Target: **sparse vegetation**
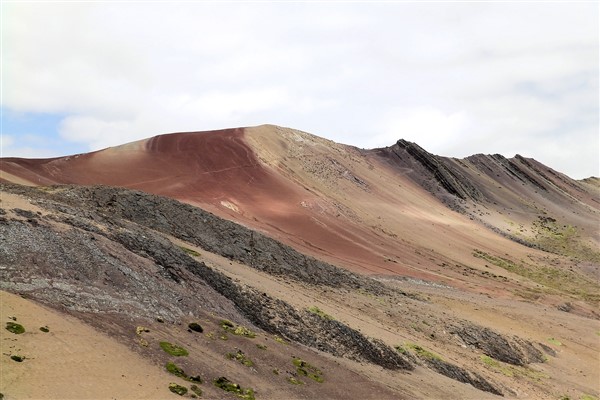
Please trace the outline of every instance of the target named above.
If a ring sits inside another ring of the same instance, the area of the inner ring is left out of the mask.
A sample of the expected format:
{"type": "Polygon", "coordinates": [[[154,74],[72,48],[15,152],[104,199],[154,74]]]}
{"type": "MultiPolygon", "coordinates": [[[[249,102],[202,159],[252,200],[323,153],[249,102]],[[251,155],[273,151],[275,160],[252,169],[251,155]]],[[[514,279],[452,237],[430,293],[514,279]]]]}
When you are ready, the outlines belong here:
{"type": "Polygon", "coordinates": [[[413,350],[418,357],[421,358],[431,359],[442,360],[442,358],[438,355],[430,351],[425,349],[421,346],[417,344],[413,343],[407,343],[406,346],[413,350]]]}
{"type": "Polygon", "coordinates": [[[172,343],[166,342],[160,342],[160,347],[167,353],[173,356],[187,356],[189,355],[188,351],[184,348],[180,346],[171,344],[172,343]]]}
{"type": "Polygon", "coordinates": [[[151,331],[147,328],[142,326],[138,326],[136,329],[136,333],[137,335],[141,335],[143,333],[147,333],[151,331]]]}
{"type": "Polygon", "coordinates": [[[498,361],[486,355],[483,355],[479,357],[483,363],[496,370],[506,376],[510,377],[514,376],[514,373],[509,366],[503,365],[498,361]]]}
{"type": "Polygon", "coordinates": [[[259,349],[263,350],[267,350],[267,346],[265,345],[260,344],[256,344],[256,347],[259,349]]]}
{"type": "Polygon", "coordinates": [[[238,326],[233,332],[234,335],[242,336],[250,338],[255,338],[256,336],[256,334],[252,331],[248,329],[243,326],[238,326]]]}
{"type": "Polygon", "coordinates": [[[181,396],[185,395],[188,391],[188,390],[186,387],[179,385],[175,383],[170,383],[169,386],[169,390],[172,392],[181,396]]]}
{"type": "Polygon", "coordinates": [[[6,325],[6,330],[14,334],[21,334],[25,332],[25,328],[20,324],[13,322],[7,322],[6,325]]]}
{"type": "Polygon", "coordinates": [[[45,333],[48,333],[49,331],[49,330],[48,326],[42,326],[44,327],[40,327],[39,330],[45,333]]]}
{"type": "Polygon", "coordinates": [[[175,364],[169,361],[166,365],[166,370],[170,373],[178,377],[185,379],[187,378],[187,376],[184,371],[184,370],[179,367],[175,364]]]}
{"type": "Polygon", "coordinates": [[[179,246],[179,248],[189,255],[195,257],[199,257],[201,254],[194,250],[183,246],[179,246]]]}
{"type": "Polygon", "coordinates": [[[407,350],[402,347],[403,346],[397,345],[393,347],[401,354],[407,354],[407,350]]]}
{"type": "Polygon", "coordinates": [[[244,389],[239,384],[231,382],[227,377],[221,377],[214,380],[213,383],[215,386],[225,391],[230,392],[235,394],[239,397],[246,400],[255,400],[254,390],[250,388],[244,389]]]}
{"type": "Polygon", "coordinates": [[[219,323],[222,328],[226,330],[232,330],[236,327],[235,326],[231,321],[223,319],[219,323]]]}
{"type": "Polygon", "coordinates": [[[17,355],[11,355],[11,357],[10,357],[13,361],[20,362],[24,361],[25,357],[17,355]]]}
{"type": "Polygon", "coordinates": [[[547,251],[578,259],[596,262],[600,262],[600,252],[596,249],[589,246],[582,242],[577,227],[567,224],[562,226],[555,218],[544,216],[538,216],[538,220],[533,222],[533,227],[535,235],[534,240],[541,247],[547,251]]]}
{"type": "Polygon", "coordinates": [[[313,306],[306,309],[310,312],[317,315],[322,318],[328,320],[334,320],[334,317],[326,313],[322,310],[320,309],[316,306],[313,306]]]}
{"type": "Polygon", "coordinates": [[[202,392],[201,388],[200,388],[196,385],[191,385],[190,389],[193,391],[196,396],[200,397],[202,396],[202,392]]]}
{"type": "Polygon", "coordinates": [[[226,331],[238,336],[242,336],[250,338],[256,338],[256,333],[245,327],[240,325],[236,327],[235,324],[228,320],[220,320],[220,326],[226,331]]]}
{"type": "Polygon", "coordinates": [[[276,336],[275,334],[274,339],[277,343],[286,344],[288,343],[284,340],[284,339],[277,335],[276,336]]]}
{"type": "Polygon", "coordinates": [[[548,342],[556,346],[562,346],[562,342],[561,342],[553,337],[547,339],[548,342]]]}
{"type": "Polygon", "coordinates": [[[321,383],[324,381],[321,370],[315,367],[303,360],[298,358],[294,358],[292,362],[296,367],[297,373],[300,375],[308,377],[314,380],[319,383],[321,383]]]}
{"type": "Polygon", "coordinates": [[[243,351],[238,349],[236,353],[227,353],[226,356],[228,359],[237,361],[243,365],[248,367],[252,367],[255,363],[250,359],[248,358],[243,351]]]}
{"type": "Polygon", "coordinates": [[[200,376],[188,376],[184,371],[184,370],[172,362],[168,362],[166,365],[166,370],[170,373],[185,380],[192,382],[202,383],[202,380],[200,376]]]}
{"type": "MultiPolygon", "coordinates": [[[[600,285],[596,282],[592,281],[577,273],[548,265],[539,266],[523,262],[517,263],[506,258],[494,256],[482,251],[475,249],[472,256],[483,259],[501,268],[527,278],[534,282],[556,291],[559,291],[573,295],[590,302],[600,302],[600,285]]],[[[526,296],[531,295],[528,293],[522,293],[526,296]]]]}
{"type": "Polygon", "coordinates": [[[581,395],[580,400],[597,400],[599,399],[595,396],[587,394],[586,395],[585,393],[581,395]]]}
{"type": "Polygon", "coordinates": [[[517,376],[529,379],[535,381],[539,381],[544,378],[548,378],[549,376],[541,372],[535,370],[529,367],[511,365],[494,359],[486,355],[479,356],[483,363],[495,370],[508,377],[512,377],[517,376]]]}
{"type": "Polygon", "coordinates": [[[290,376],[291,377],[287,377],[287,381],[292,384],[297,385],[303,385],[304,383],[303,381],[299,380],[294,377],[290,376]]]}

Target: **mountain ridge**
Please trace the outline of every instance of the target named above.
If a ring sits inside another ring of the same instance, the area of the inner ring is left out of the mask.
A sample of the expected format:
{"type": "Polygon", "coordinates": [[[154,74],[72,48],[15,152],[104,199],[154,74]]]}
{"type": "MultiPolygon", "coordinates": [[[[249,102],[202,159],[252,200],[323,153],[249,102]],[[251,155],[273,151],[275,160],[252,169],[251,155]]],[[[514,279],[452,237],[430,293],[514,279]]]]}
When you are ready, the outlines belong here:
{"type": "MultiPolygon", "coordinates": [[[[476,155],[462,159],[435,156],[416,144],[401,140],[386,148],[363,150],[288,128],[265,125],[256,127],[163,135],[91,153],[46,160],[0,159],[0,238],[0,267],[5,277],[0,288],[46,305],[65,315],[72,315],[140,355],[156,373],[169,361],[158,345],[164,339],[185,345],[192,355],[180,363],[186,371],[198,371],[207,384],[224,376],[256,391],[256,398],[346,397],[351,390],[362,398],[549,398],[598,394],[599,369],[581,370],[581,362],[591,366],[598,349],[600,286],[599,226],[600,206],[598,179],[576,181],[537,162],[520,156],[476,155]],[[301,372],[290,360],[302,359],[323,369],[314,382],[301,372]],[[184,328],[195,320],[207,330],[199,336],[184,328]],[[261,342],[254,343],[231,332],[253,331],[261,342]]],[[[200,385],[210,398],[229,398],[228,394],[210,385],[200,385]]],[[[22,393],[28,382],[12,374],[8,386],[22,393]]],[[[166,386],[152,390],[157,399],[169,394],[166,386]]],[[[2,357],[3,367],[14,368],[9,357],[2,357]]],[[[27,377],[27,359],[18,368],[27,377]]],[[[33,359],[36,355],[33,347],[23,347],[33,359]]]]}

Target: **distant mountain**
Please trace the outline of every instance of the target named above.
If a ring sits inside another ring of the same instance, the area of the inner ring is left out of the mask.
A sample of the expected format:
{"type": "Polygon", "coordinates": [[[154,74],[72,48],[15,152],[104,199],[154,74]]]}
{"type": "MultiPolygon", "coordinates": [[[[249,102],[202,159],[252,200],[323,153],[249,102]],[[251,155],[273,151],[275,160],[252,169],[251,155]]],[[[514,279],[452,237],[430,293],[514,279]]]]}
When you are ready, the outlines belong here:
{"type": "MultiPolygon", "coordinates": [[[[523,156],[475,155],[462,160],[432,155],[416,144],[401,140],[387,148],[362,150],[288,128],[265,125],[257,127],[163,135],[95,152],[51,159],[0,158],[0,269],[3,273],[0,288],[53,308],[49,318],[76,316],[118,346],[127,345],[153,373],[152,383],[133,373],[140,386],[156,383],[144,398],[169,397],[169,379],[190,389],[193,382],[166,373],[165,364],[174,361],[190,376],[198,373],[204,384],[197,384],[208,398],[231,398],[214,383],[223,376],[255,391],[255,398],[421,398],[544,398],[596,396],[600,369],[597,364],[600,291],[600,188],[598,177],[577,181],[523,156]],[[158,345],[164,340],[184,345],[191,356],[173,359],[158,345]],[[205,327],[202,333],[186,329],[194,320],[205,327]],[[243,335],[246,328],[256,333],[254,340],[243,335]],[[575,365],[591,366],[586,373],[575,365]]],[[[61,397],[59,381],[43,390],[27,391],[27,372],[45,373],[56,368],[39,353],[36,338],[51,346],[43,332],[23,337],[2,331],[20,344],[3,350],[2,367],[15,372],[1,390],[6,398],[61,397]],[[18,364],[9,357],[19,350],[30,359],[18,364]]],[[[30,332],[43,321],[24,316],[33,305],[3,294],[30,332]]],[[[121,392],[101,391],[113,397],[136,397],[135,391],[119,386],[121,392]]],[[[51,329],[64,344],[69,342],[69,332],[51,329]]],[[[66,363],[77,365],[76,356],[65,354],[66,363]]],[[[240,388],[239,396],[253,397],[240,388]]],[[[83,391],[78,397],[94,397],[83,391]]]]}

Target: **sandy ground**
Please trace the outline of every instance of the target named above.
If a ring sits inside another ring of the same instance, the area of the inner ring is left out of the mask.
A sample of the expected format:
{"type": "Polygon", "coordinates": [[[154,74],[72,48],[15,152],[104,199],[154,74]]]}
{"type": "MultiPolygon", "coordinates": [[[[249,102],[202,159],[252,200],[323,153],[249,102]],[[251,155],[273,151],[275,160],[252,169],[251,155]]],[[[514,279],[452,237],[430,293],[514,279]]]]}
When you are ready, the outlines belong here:
{"type": "Polygon", "coordinates": [[[5,292],[0,292],[0,298],[2,327],[0,334],[1,357],[0,362],[0,390],[6,400],[21,399],[164,399],[173,396],[167,389],[173,378],[125,346],[76,319],[34,303],[19,296],[5,292]],[[6,322],[12,321],[11,317],[16,317],[16,322],[25,327],[25,333],[16,335],[3,328],[6,322]],[[23,362],[16,362],[11,359],[11,354],[25,357],[23,362]],[[49,333],[40,332],[39,327],[48,327],[49,333]]]}
{"type": "MultiPolygon", "coordinates": [[[[566,313],[542,304],[497,298],[488,295],[464,292],[455,288],[412,281],[387,281],[408,293],[418,293],[426,302],[413,301],[403,298],[375,298],[348,291],[321,290],[283,278],[277,278],[203,250],[190,244],[171,238],[176,244],[191,248],[200,254],[199,259],[244,284],[250,285],[275,297],[284,298],[299,310],[315,306],[368,336],[380,338],[392,346],[407,343],[420,343],[438,354],[448,355],[449,361],[476,371],[486,370],[491,379],[504,385],[514,391],[514,398],[535,399],[551,399],[566,395],[576,398],[585,394],[597,394],[600,389],[600,365],[599,361],[600,339],[600,321],[566,313]],[[508,337],[516,334],[535,343],[544,343],[558,353],[556,357],[548,356],[545,363],[522,367],[487,368],[481,361],[482,352],[462,348],[452,343],[451,337],[444,340],[424,340],[427,320],[434,321],[438,318],[445,319],[469,320],[484,326],[489,326],[508,337]]],[[[339,360],[347,367],[381,382],[400,392],[418,393],[426,398],[480,399],[497,397],[477,390],[468,385],[454,381],[421,367],[409,374],[401,374],[368,365],[339,360]],[[448,397],[448,387],[452,387],[452,396],[448,397]]]]}

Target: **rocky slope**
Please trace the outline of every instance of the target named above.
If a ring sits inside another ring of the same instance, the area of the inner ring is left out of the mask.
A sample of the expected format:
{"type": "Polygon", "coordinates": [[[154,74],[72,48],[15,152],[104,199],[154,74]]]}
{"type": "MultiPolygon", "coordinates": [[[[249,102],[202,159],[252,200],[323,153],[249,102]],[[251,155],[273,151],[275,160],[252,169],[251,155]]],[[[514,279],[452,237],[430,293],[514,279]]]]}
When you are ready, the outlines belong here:
{"type": "MultiPolygon", "coordinates": [[[[166,135],[90,154],[47,160],[2,159],[0,180],[36,186],[56,183],[105,184],[141,189],[145,192],[104,186],[61,186],[36,188],[6,183],[1,187],[0,266],[3,276],[0,287],[78,318],[139,355],[156,374],[164,373],[168,357],[158,344],[163,340],[184,344],[191,354],[180,366],[200,374],[205,398],[233,397],[211,383],[222,376],[254,389],[256,398],[344,398],[350,394],[362,398],[554,398],[598,395],[598,289],[598,180],[574,181],[530,159],[480,155],[461,160],[435,156],[404,140],[387,149],[359,150],[286,128],[263,126],[236,130],[166,135]],[[292,363],[297,358],[319,367],[320,375],[292,363]],[[256,332],[256,339],[233,334],[238,326],[256,332]],[[204,333],[190,332],[185,327],[194,320],[204,325],[204,333]]],[[[28,359],[16,365],[6,344],[22,337],[3,330],[3,366],[25,368],[2,384],[1,393],[20,398],[27,383],[28,359]]],[[[147,396],[161,398],[171,394],[164,385],[147,396]]],[[[192,383],[172,378],[189,389],[192,383]]]]}
{"type": "MultiPolygon", "coordinates": [[[[289,352],[285,345],[271,351],[278,361],[262,359],[261,351],[250,351],[247,343],[236,343],[238,349],[256,365],[265,364],[258,376],[252,376],[247,384],[255,388],[257,396],[277,389],[283,397],[312,396],[336,397],[348,393],[362,393],[363,397],[420,397],[423,392],[407,390],[402,381],[391,387],[383,387],[377,378],[368,382],[370,392],[345,382],[344,389],[290,384],[282,377],[274,382],[267,369],[298,353],[320,365],[327,364],[324,354],[347,358],[356,364],[343,368],[337,366],[327,375],[334,387],[342,384],[338,377],[344,371],[378,365],[389,371],[413,371],[425,368],[430,373],[461,382],[482,393],[513,396],[518,392],[510,381],[498,379],[480,365],[475,366],[462,354],[467,346],[497,363],[527,375],[535,374],[529,365],[557,355],[548,345],[516,336],[508,336],[459,317],[446,317],[418,295],[386,283],[359,276],[303,255],[265,236],[196,208],[168,199],[132,191],[102,187],[62,187],[40,190],[19,186],[3,185],[0,262],[4,277],[1,288],[17,293],[78,317],[129,345],[142,356],[154,361],[161,358],[158,350],[147,350],[168,333],[156,320],[179,324],[197,320],[214,331],[213,335],[230,335],[235,330],[221,324],[218,317],[233,321],[233,326],[244,326],[268,341],[276,337],[316,349],[312,354],[298,346],[289,352]],[[243,283],[229,277],[218,263],[208,266],[196,250],[216,254],[224,265],[231,259],[243,267],[274,279],[292,282],[316,301],[324,292],[336,299],[335,314],[354,313],[352,297],[376,299],[374,308],[389,315],[390,320],[383,323],[384,332],[372,328],[367,336],[350,321],[337,320],[315,306],[300,308],[290,303],[287,295],[275,296],[251,285],[254,280],[243,283]],[[415,340],[401,344],[401,335],[389,337],[389,330],[408,330],[406,324],[419,322],[427,311],[427,325],[435,329],[417,331],[415,340]],[[159,336],[136,332],[135,326],[144,326],[159,336]],[[444,351],[439,355],[429,350],[431,341],[444,351]]],[[[214,376],[203,374],[203,380],[218,379],[216,365],[194,357],[187,369],[210,371],[214,376]]],[[[200,335],[195,342],[185,338],[189,346],[216,356],[223,346],[206,345],[207,337],[200,335]]],[[[303,378],[292,370],[285,373],[290,380],[303,378]]],[[[212,388],[208,391],[219,397],[223,394],[212,388]]],[[[3,390],[10,396],[12,385],[3,390]]],[[[182,332],[170,334],[179,339],[182,332]]],[[[468,388],[456,393],[470,393],[468,388]]]]}
{"type": "Polygon", "coordinates": [[[416,144],[400,140],[392,147],[372,151],[377,155],[404,174],[407,169],[411,170],[408,174],[416,183],[420,184],[451,208],[463,213],[493,229],[520,243],[547,251],[598,263],[600,259],[598,252],[598,229],[600,193],[597,186],[590,185],[586,181],[576,181],[534,160],[517,155],[509,160],[501,155],[475,155],[462,160],[440,157],[430,154],[416,144]]]}

